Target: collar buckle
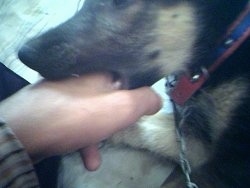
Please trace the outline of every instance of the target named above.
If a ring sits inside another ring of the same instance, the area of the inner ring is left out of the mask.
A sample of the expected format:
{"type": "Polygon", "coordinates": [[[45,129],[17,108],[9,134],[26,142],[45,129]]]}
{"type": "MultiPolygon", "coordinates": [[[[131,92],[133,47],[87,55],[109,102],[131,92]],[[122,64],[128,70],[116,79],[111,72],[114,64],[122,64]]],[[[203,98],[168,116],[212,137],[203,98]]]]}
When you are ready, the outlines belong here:
{"type": "Polygon", "coordinates": [[[175,84],[170,83],[167,84],[172,86],[171,87],[169,91],[169,95],[172,100],[175,101],[176,104],[183,106],[185,103],[196,91],[200,89],[200,88],[208,78],[209,76],[207,69],[203,68],[201,68],[201,72],[193,75],[194,76],[191,76],[186,73],[182,74],[177,80],[175,84]]]}

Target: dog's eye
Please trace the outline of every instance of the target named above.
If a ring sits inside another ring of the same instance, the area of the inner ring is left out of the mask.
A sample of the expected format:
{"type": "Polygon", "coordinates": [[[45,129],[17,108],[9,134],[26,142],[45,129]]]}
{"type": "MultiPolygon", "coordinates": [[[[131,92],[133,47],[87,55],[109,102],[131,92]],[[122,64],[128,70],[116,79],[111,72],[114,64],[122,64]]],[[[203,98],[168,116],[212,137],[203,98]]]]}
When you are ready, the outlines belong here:
{"type": "Polygon", "coordinates": [[[128,6],[126,5],[129,5],[130,0],[113,0],[113,4],[118,8],[124,8],[128,6]]]}

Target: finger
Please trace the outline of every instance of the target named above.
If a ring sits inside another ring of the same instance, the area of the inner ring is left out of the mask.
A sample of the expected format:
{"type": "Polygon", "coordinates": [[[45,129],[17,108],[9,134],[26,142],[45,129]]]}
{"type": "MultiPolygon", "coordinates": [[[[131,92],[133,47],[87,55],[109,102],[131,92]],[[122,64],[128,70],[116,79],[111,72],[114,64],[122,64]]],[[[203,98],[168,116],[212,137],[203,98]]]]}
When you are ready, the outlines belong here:
{"type": "Polygon", "coordinates": [[[69,94],[70,96],[75,95],[82,96],[80,97],[85,96],[102,93],[113,90],[115,90],[119,89],[119,85],[118,84],[114,84],[112,75],[107,73],[91,73],[93,74],[89,74],[82,76],[69,78],[65,80],[53,81],[49,81],[43,80],[29,87],[26,88],[31,89],[32,89],[34,93],[36,90],[40,93],[43,88],[42,92],[48,92],[53,94],[63,93],[63,95],[65,95],[69,94]]]}
{"type": "Polygon", "coordinates": [[[144,115],[150,115],[156,113],[161,107],[161,98],[150,89],[145,87],[131,91],[118,91],[107,94],[98,98],[94,97],[93,101],[90,99],[86,101],[84,105],[88,106],[85,111],[81,113],[83,114],[77,115],[82,117],[83,124],[77,128],[80,135],[76,138],[81,138],[83,142],[88,142],[84,139],[89,139],[90,144],[96,143],[103,140],[107,138],[115,132],[129,126],[134,124],[137,121],[144,115]]]}
{"type": "Polygon", "coordinates": [[[94,171],[98,169],[101,163],[101,158],[100,154],[98,150],[98,146],[96,145],[92,145],[80,150],[80,152],[85,168],[89,170],[90,171],[94,171]]]}
{"type": "MultiPolygon", "coordinates": [[[[72,110],[68,113],[74,116],[68,115],[67,122],[64,118],[61,122],[57,122],[60,126],[60,130],[57,134],[56,142],[60,145],[60,143],[64,143],[62,147],[53,148],[53,153],[62,153],[62,150],[72,151],[92,145],[108,138],[116,132],[134,124],[144,115],[150,115],[156,113],[161,107],[161,100],[159,96],[149,88],[145,87],[136,90],[128,91],[121,90],[92,97],[87,98],[72,104],[65,107],[72,110]],[[67,140],[67,144],[60,139],[67,140]]],[[[97,153],[95,149],[87,148],[92,152],[87,152],[88,154],[97,157],[92,153],[97,153]]],[[[47,146],[47,150],[52,151],[47,146]]],[[[92,157],[87,157],[86,160],[90,158],[92,157]]]]}
{"type": "MultiPolygon", "coordinates": [[[[134,121],[138,119],[143,115],[150,115],[154,114],[158,111],[159,111],[162,105],[162,102],[160,96],[153,91],[153,90],[148,87],[144,87],[137,89],[128,91],[124,90],[118,91],[110,94],[104,102],[108,103],[109,104],[105,104],[110,108],[115,107],[120,117],[124,116],[124,118],[130,117],[131,121],[134,121]]],[[[107,110],[107,112],[111,112],[113,110],[107,110]]]]}
{"type": "MultiPolygon", "coordinates": [[[[95,90],[99,89],[100,90],[108,90],[113,89],[114,85],[113,84],[113,78],[111,74],[107,73],[92,73],[90,74],[89,74],[75,78],[68,79],[66,82],[72,82],[69,84],[75,83],[73,84],[79,88],[79,87],[83,87],[88,88],[88,91],[93,90],[91,89],[95,90]]],[[[62,83],[65,84],[65,81],[62,83]]]]}

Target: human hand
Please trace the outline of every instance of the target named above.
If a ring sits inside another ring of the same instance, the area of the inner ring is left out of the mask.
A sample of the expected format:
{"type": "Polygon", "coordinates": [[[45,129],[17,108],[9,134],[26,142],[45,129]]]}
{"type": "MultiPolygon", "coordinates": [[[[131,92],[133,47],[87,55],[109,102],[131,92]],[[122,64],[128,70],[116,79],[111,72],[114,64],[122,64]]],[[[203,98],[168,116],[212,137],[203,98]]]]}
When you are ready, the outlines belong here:
{"type": "Polygon", "coordinates": [[[157,112],[161,105],[160,98],[149,88],[144,88],[128,91],[123,90],[113,91],[118,89],[112,81],[110,76],[103,74],[96,74],[55,82],[45,81],[26,87],[0,104],[0,115],[12,129],[18,138],[22,143],[33,160],[35,162],[48,157],[56,155],[64,154],[84,148],[83,150],[85,163],[88,169],[93,170],[98,166],[99,156],[95,145],[112,135],[114,133],[135,123],[141,116],[153,114],[157,112]]]}

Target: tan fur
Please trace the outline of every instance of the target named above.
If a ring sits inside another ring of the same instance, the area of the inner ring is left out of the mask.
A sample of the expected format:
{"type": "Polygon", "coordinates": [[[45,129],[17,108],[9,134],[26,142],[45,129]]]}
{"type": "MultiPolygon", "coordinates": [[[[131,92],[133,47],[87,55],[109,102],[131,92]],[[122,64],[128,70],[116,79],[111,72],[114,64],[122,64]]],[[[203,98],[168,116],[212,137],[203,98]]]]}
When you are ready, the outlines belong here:
{"type": "MultiPolygon", "coordinates": [[[[112,141],[114,145],[121,144],[125,144],[131,147],[139,149],[145,149],[172,160],[179,162],[179,149],[180,147],[177,141],[173,114],[159,113],[153,116],[145,117],[138,123],[138,125],[127,129],[116,134],[112,137],[112,141]]],[[[203,163],[207,160],[209,155],[202,144],[194,139],[188,139],[186,144],[193,147],[188,148],[188,152],[187,154],[192,166],[197,166],[203,163]]]]}
{"type": "Polygon", "coordinates": [[[242,96],[245,96],[247,90],[247,86],[246,81],[240,78],[237,79],[233,80],[230,82],[225,83],[220,85],[220,87],[216,87],[216,89],[211,91],[208,91],[209,93],[213,98],[217,116],[213,121],[215,121],[218,123],[211,123],[211,125],[216,125],[220,124],[220,126],[213,127],[214,131],[215,129],[214,136],[218,137],[226,127],[228,124],[229,118],[233,116],[233,111],[239,104],[243,102],[242,100],[242,96]],[[226,91],[227,95],[224,95],[226,91]]]}
{"type": "Polygon", "coordinates": [[[157,40],[147,47],[151,50],[155,48],[160,49],[161,53],[159,57],[155,60],[154,64],[162,64],[162,68],[164,76],[174,72],[177,70],[181,70],[185,69],[185,63],[189,61],[191,55],[191,51],[195,41],[196,37],[194,34],[197,29],[193,6],[186,2],[182,2],[175,5],[163,7],[158,14],[158,20],[156,24],[155,30],[152,31],[153,34],[157,36],[157,40]]]}

